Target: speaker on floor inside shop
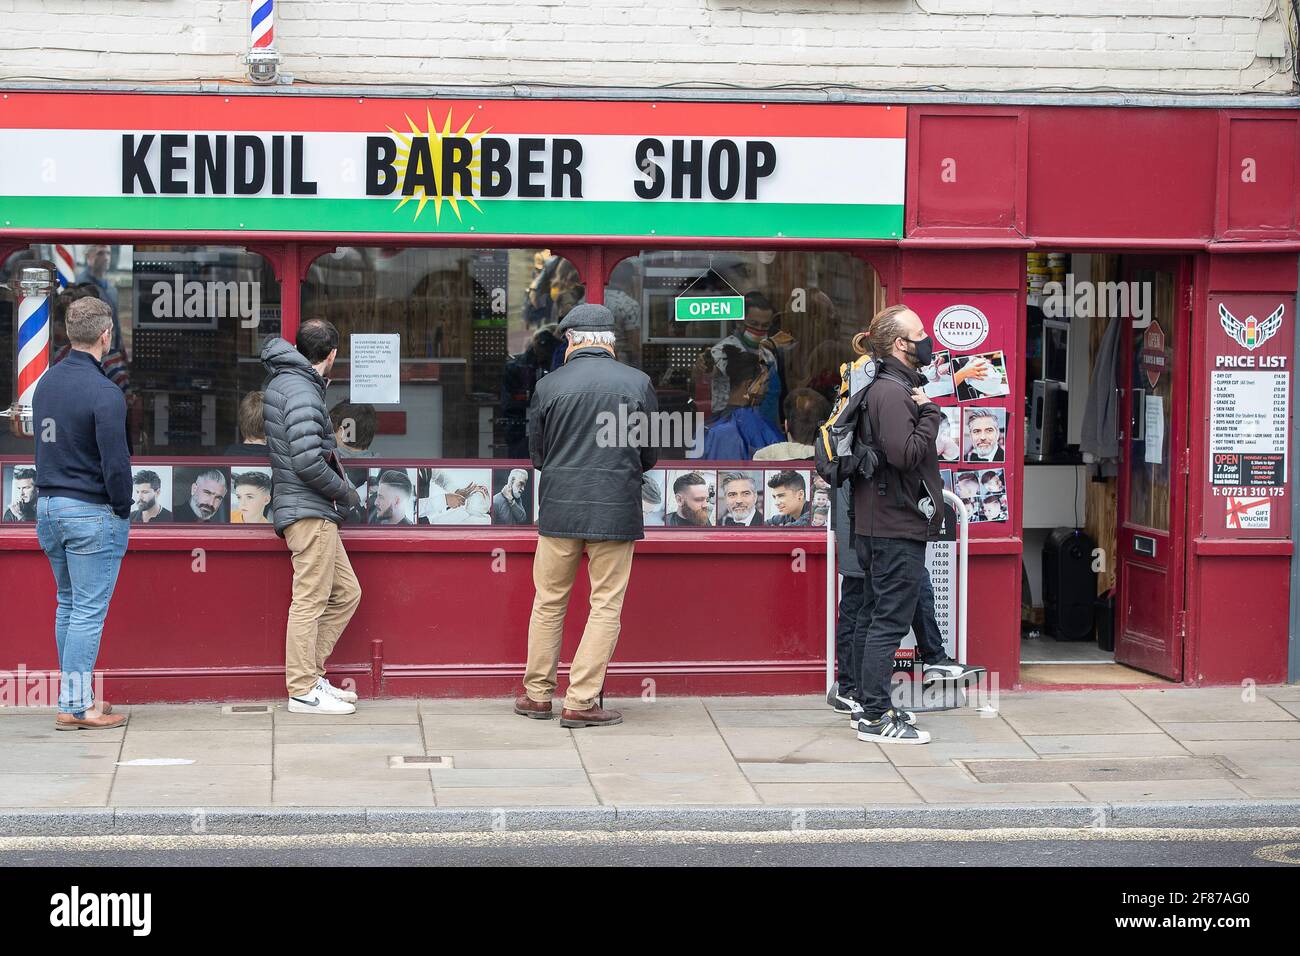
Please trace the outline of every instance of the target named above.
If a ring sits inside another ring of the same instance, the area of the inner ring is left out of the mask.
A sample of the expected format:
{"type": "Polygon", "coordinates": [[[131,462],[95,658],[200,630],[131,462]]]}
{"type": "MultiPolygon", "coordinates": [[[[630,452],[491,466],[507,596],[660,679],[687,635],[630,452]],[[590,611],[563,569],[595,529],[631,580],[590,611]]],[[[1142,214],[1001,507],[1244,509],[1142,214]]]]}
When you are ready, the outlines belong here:
{"type": "Polygon", "coordinates": [[[1094,543],[1086,533],[1074,528],[1056,528],[1049,536],[1042,551],[1042,580],[1044,611],[1044,631],[1058,640],[1089,640],[1093,638],[1096,591],[1096,574],[1092,569],[1094,543]]]}

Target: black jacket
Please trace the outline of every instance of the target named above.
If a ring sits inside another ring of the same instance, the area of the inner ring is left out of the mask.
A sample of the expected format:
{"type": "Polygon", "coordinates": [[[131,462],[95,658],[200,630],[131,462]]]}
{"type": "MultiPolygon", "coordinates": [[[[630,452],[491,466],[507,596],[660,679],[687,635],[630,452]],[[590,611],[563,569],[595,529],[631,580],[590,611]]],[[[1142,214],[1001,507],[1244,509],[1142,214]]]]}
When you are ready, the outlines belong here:
{"type": "Polygon", "coordinates": [[[641,477],[658,462],[658,452],[648,442],[653,413],[657,412],[657,398],[647,375],[622,364],[606,350],[594,347],[575,350],[563,365],[538,381],[529,409],[528,431],[531,462],[540,470],[538,529],[541,535],[592,540],[636,540],[644,537],[641,506],[641,477]],[[641,443],[632,446],[636,421],[643,421],[641,443]]]}
{"type": "Polygon", "coordinates": [[[871,480],[854,479],[855,532],[860,535],[925,541],[938,539],[943,519],[943,487],[939,469],[936,436],[943,412],[932,401],[918,407],[910,391],[923,385],[925,378],[891,356],[885,359],[874,382],[869,387],[866,403],[875,446],[882,452],[882,459],[871,480]]]}
{"type": "Polygon", "coordinates": [[[128,520],[133,503],[130,453],[126,420],[126,405],[122,390],[105,375],[98,361],[87,352],[74,349],[61,361],[51,367],[37,384],[33,399],[33,415],[38,438],[35,444],[36,485],[38,497],[66,497],[94,504],[109,504],[117,516],[128,520]],[[56,440],[40,440],[49,428],[56,440]]]}
{"type": "Polygon", "coordinates": [[[342,473],[335,450],[335,440],[325,401],[325,380],[289,342],[274,336],[264,344],[260,357],[270,376],[264,388],[264,425],[272,471],[272,518],[276,532],[283,537],[285,528],[302,518],[321,517],[340,524],[356,501],[355,489],[342,473]]]}

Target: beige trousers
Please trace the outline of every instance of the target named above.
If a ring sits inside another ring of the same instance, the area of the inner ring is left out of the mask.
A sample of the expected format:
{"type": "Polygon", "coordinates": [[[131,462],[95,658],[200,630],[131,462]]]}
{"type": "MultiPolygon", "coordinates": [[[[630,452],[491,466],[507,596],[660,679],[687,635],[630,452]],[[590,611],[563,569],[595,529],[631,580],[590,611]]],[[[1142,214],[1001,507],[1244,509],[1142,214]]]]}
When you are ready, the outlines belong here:
{"type": "Polygon", "coordinates": [[[568,602],[583,552],[587,552],[591,597],[586,627],[570,668],[570,680],[564,703],[565,709],[586,710],[594,706],[603,685],[606,669],[615,649],[621,626],[621,610],[630,575],[634,541],[601,541],[539,536],[533,571],[536,592],[529,625],[528,660],[524,683],[526,695],[534,701],[550,702],[557,687],[557,669],[568,602]]]}
{"type": "Polygon", "coordinates": [[[292,601],[289,612],[286,639],[286,683],[289,696],[305,696],[311,693],[318,677],[324,677],[327,659],[360,602],[361,590],[346,553],[336,524],[324,518],[303,518],[285,528],[285,539],[292,553],[293,571],[292,601]]]}

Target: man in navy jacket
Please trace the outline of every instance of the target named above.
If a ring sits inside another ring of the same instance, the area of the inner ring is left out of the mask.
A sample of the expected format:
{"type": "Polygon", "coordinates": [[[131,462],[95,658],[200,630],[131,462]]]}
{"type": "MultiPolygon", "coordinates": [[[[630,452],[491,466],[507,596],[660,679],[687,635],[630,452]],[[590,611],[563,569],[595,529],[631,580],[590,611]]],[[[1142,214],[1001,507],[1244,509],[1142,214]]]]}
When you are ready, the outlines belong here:
{"type": "Polygon", "coordinates": [[[126,716],[113,714],[110,705],[95,702],[93,676],[104,622],[127,543],[133,489],[124,395],[105,374],[100,363],[113,344],[113,309],[100,299],[82,298],[67,308],[66,329],[72,351],[41,378],[34,392],[33,413],[36,432],[37,534],[53,570],[57,593],[55,635],[60,663],[60,696],[56,727],[60,730],[107,729],[125,724],[126,716]]]}

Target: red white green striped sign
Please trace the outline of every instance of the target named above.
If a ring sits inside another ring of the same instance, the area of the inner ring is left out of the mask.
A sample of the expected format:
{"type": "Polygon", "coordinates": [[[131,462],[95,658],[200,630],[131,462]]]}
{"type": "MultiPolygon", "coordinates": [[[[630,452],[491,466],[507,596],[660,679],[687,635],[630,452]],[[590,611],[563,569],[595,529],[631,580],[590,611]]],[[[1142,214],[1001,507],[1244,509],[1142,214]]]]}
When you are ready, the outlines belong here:
{"type": "Polygon", "coordinates": [[[902,106],[404,99],[324,97],[10,92],[0,105],[0,232],[70,229],[562,236],[864,239],[902,237],[906,114],[902,106]]]}

